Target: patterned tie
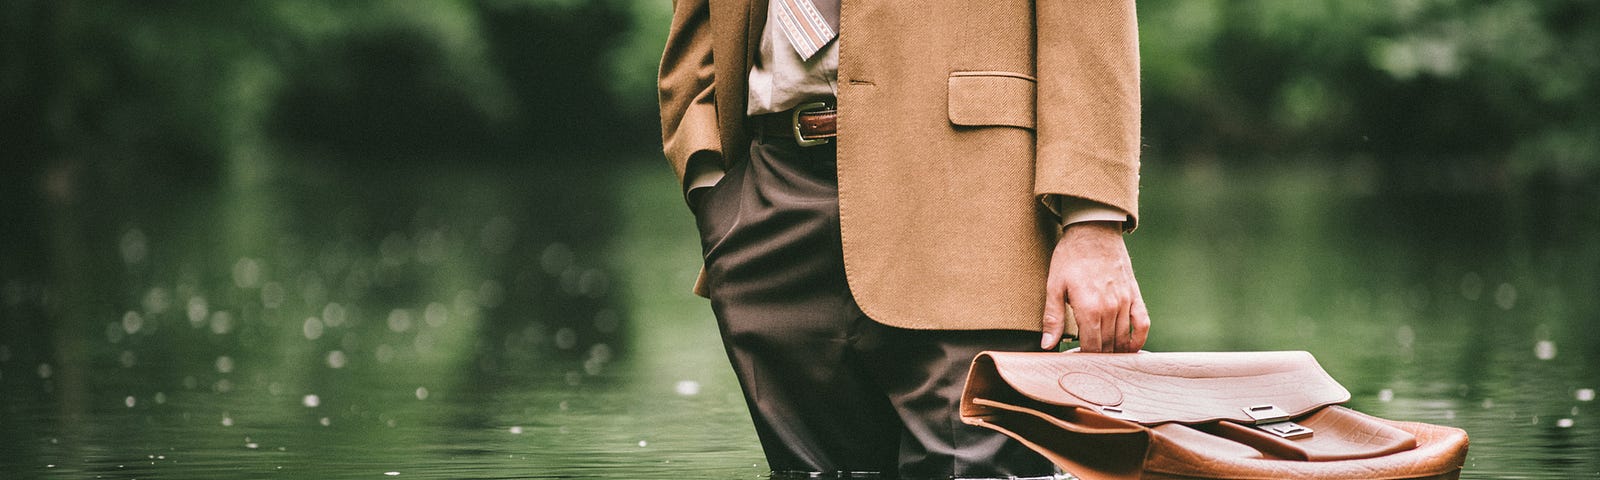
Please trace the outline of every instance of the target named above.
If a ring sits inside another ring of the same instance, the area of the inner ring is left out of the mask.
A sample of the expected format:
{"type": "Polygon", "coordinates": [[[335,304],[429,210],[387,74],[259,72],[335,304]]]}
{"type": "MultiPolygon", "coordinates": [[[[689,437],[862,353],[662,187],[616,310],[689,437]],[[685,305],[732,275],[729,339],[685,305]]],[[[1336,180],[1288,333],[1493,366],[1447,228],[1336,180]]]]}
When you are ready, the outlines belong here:
{"type": "Polygon", "coordinates": [[[837,35],[840,15],[840,0],[770,0],[777,3],[776,13],[786,35],[803,60],[809,60],[819,50],[837,35]]]}

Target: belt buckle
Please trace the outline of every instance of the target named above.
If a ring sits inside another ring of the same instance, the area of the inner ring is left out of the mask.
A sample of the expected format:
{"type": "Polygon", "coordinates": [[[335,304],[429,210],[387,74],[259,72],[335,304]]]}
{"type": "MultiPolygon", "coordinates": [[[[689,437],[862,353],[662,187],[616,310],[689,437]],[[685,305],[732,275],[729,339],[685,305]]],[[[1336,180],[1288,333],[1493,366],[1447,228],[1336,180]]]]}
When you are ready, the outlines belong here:
{"type": "Polygon", "coordinates": [[[801,132],[799,118],[802,113],[829,108],[826,102],[813,102],[800,105],[794,108],[791,117],[791,127],[794,138],[797,145],[803,147],[822,145],[829,142],[829,138],[806,139],[801,132]]]}

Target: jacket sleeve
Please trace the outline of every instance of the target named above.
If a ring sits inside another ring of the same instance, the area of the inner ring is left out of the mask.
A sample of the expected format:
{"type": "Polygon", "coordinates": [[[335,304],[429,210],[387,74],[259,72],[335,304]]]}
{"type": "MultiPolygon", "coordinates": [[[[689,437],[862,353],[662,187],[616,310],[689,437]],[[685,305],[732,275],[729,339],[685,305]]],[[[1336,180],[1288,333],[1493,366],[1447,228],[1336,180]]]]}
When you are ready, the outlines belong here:
{"type": "Polygon", "coordinates": [[[1047,202],[1057,194],[1100,203],[1129,213],[1124,229],[1133,230],[1138,214],[1137,207],[1140,135],[1140,88],[1137,25],[1133,0],[1050,0],[1036,2],[1037,76],[1035,195],[1047,202]]]}
{"type": "Polygon", "coordinates": [[[713,86],[714,70],[708,0],[675,0],[672,21],[658,74],[658,90],[664,152],[680,181],[680,185],[686,191],[696,169],[712,168],[720,170],[721,148],[713,86]]]}

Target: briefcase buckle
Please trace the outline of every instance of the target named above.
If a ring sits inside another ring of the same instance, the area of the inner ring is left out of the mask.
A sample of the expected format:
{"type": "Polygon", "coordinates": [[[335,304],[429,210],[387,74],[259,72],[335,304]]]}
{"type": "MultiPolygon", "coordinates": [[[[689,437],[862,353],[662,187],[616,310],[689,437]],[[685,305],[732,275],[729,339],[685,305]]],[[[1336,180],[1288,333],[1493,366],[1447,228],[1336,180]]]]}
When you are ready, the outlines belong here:
{"type": "Polygon", "coordinates": [[[1292,417],[1288,413],[1280,408],[1270,404],[1264,404],[1242,408],[1252,421],[1256,425],[1287,421],[1292,417]]]}
{"type": "Polygon", "coordinates": [[[1300,425],[1294,422],[1286,421],[1266,424],[1257,424],[1256,428],[1280,437],[1291,440],[1305,438],[1312,436],[1315,431],[1311,428],[1300,425]]]}

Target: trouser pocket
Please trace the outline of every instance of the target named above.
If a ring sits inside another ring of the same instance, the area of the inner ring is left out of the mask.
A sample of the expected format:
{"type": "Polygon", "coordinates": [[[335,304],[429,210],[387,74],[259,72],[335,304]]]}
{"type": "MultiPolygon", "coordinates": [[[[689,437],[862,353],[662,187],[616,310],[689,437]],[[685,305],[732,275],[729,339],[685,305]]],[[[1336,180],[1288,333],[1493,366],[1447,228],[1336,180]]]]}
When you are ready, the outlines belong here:
{"type": "Polygon", "coordinates": [[[704,192],[698,206],[692,210],[695,215],[697,228],[700,235],[703,257],[709,259],[717,246],[726,239],[729,232],[737,225],[741,206],[741,198],[740,191],[744,182],[748,162],[740,162],[728,168],[723,178],[704,192]]]}

